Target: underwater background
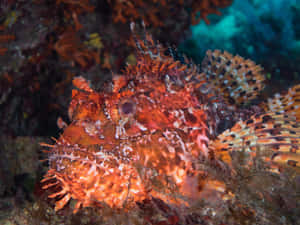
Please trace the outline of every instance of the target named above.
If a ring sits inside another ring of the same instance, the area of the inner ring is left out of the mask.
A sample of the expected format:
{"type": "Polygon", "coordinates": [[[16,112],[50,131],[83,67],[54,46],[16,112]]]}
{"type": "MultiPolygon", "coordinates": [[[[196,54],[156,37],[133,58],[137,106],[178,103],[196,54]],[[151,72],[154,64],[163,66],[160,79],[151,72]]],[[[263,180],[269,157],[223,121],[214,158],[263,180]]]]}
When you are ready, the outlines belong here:
{"type": "Polygon", "coordinates": [[[234,1],[232,5],[222,11],[223,13],[221,17],[215,16],[211,16],[209,25],[202,21],[198,24],[190,27],[191,35],[182,42],[179,48],[189,56],[193,58],[196,62],[200,63],[205,54],[208,49],[216,49],[225,50],[235,55],[236,54],[251,59],[257,63],[263,65],[274,85],[282,85],[282,83],[290,85],[295,82],[299,81],[299,70],[297,63],[299,60],[299,5],[299,1],[295,0],[290,1],[286,0],[282,0],[274,1],[270,0],[262,1],[249,0],[245,1],[234,1]]]}
{"type": "MultiPolygon", "coordinates": [[[[73,201],[60,212],[54,212],[54,200],[47,198],[47,193],[42,187],[40,181],[48,169],[48,165],[40,143],[52,143],[51,137],[58,138],[62,131],[58,126],[58,118],[69,123],[68,110],[72,95],[72,79],[79,75],[89,80],[93,89],[99,91],[107,88],[113,74],[121,74],[127,64],[136,64],[136,53],[132,43],[133,32],[130,28],[130,23],[135,22],[137,33],[147,32],[157,41],[174,53],[176,59],[188,58],[196,64],[201,64],[207,50],[217,49],[252,60],[264,68],[266,88],[254,102],[262,102],[279,92],[285,92],[292,86],[300,83],[300,0],[193,0],[182,1],[162,0],[139,0],[135,1],[105,0],[1,0],[0,4],[0,202],[0,224],[30,224],[155,224],[159,225],[196,224],[300,224],[300,173],[277,175],[269,174],[262,170],[241,170],[234,183],[228,184],[237,191],[238,201],[225,203],[213,202],[208,206],[204,201],[192,208],[182,210],[174,209],[158,199],[153,202],[144,202],[137,211],[130,212],[105,208],[85,208],[76,214],[72,213],[73,201]],[[186,215],[179,218],[178,214],[186,215]]],[[[215,173],[214,168],[210,168],[210,173],[215,173]]]]}

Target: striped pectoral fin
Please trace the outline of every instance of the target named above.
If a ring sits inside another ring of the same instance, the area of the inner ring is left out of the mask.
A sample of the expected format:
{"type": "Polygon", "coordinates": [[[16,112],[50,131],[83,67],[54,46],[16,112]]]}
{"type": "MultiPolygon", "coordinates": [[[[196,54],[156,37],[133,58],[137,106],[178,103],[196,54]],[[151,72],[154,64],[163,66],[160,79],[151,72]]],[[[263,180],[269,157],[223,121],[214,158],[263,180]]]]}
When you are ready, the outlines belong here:
{"type": "Polygon", "coordinates": [[[206,55],[202,63],[202,70],[206,75],[207,80],[209,81],[218,93],[222,93],[223,98],[224,97],[228,104],[233,105],[242,105],[248,102],[256,97],[264,87],[264,83],[265,78],[263,74],[263,68],[258,65],[256,65],[253,61],[244,59],[238,55],[234,56],[227,52],[226,51],[222,52],[218,50],[212,51],[206,51],[206,55]]]}
{"type": "Polygon", "coordinates": [[[287,93],[285,94],[278,94],[280,93],[275,94],[273,98],[268,100],[268,103],[264,104],[263,107],[267,111],[278,112],[291,114],[291,115],[295,116],[297,121],[300,121],[300,84],[298,84],[288,89],[287,93]]]}
{"type": "Polygon", "coordinates": [[[210,142],[209,146],[209,150],[210,148],[211,152],[213,152],[215,157],[219,160],[226,163],[228,166],[232,167],[232,160],[231,158],[229,148],[230,150],[228,143],[221,141],[223,140],[218,139],[213,142],[210,142]]]}
{"type": "Polygon", "coordinates": [[[229,161],[228,157],[223,152],[245,151],[251,157],[256,156],[259,151],[264,157],[261,159],[268,159],[269,157],[271,163],[294,165],[295,168],[299,166],[300,162],[300,124],[294,116],[281,114],[269,113],[268,114],[256,115],[252,116],[249,120],[238,122],[235,126],[219,135],[217,140],[212,143],[212,147],[216,149],[216,156],[220,155],[220,159],[225,159],[224,162],[229,161]]]}
{"type": "Polygon", "coordinates": [[[295,169],[298,172],[296,173],[300,173],[300,154],[294,153],[277,153],[279,154],[274,154],[272,158],[272,161],[281,166],[284,167],[295,169]]]}

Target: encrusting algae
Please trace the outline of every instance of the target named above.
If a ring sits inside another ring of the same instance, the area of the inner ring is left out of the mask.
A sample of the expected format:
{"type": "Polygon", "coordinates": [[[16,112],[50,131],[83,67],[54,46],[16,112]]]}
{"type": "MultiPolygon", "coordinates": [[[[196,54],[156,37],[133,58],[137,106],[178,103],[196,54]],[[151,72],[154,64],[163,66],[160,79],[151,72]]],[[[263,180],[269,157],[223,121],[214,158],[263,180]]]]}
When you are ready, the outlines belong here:
{"type": "Polygon", "coordinates": [[[209,51],[202,65],[202,70],[185,60],[185,62],[176,61],[161,45],[155,43],[148,34],[144,40],[135,40],[137,51],[136,64],[127,66],[122,75],[114,75],[110,89],[97,93],[83,77],[74,78],[73,83],[76,88],[72,92],[72,99],[68,112],[71,123],[66,127],[58,140],[52,145],[46,144],[50,169],[42,181],[44,190],[50,188],[56,191],[48,197],[60,199],[56,201],[55,210],[61,210],[71,198],[76,200],[74,213],[82,207],[97,207],[105,204],[113,208],[129,208],[139,202],[155,197],[168,203],[188,205],[189,199],[198,199],[204,197],[201,193],[204,189],[218,192],[225,199],[233,198],[235,194],[228,191],[224,183],[206,174],[198,165],[203,161],[215,161],[217,165],[227,165],[231,169],[231,152],[244,151],[250,156],[249,165],[251,167],[251,158],[255,156],[257,149],[266,146],[271,148],[271,156],[263,158],[277,174],[284,167],[299,169],[300,163],[299,85],[291,88],[286,96],[279,98],[277,95],[265,105],[259,114],[253,111],[251,117],[244,121],[240,120],[231,129],[224,131],[218,129],[230,114],[243,112],[242,106],[255,98],[264,87],[263,82],[262,68],[238,56],[233,56],[226,52],[209,51]]]}

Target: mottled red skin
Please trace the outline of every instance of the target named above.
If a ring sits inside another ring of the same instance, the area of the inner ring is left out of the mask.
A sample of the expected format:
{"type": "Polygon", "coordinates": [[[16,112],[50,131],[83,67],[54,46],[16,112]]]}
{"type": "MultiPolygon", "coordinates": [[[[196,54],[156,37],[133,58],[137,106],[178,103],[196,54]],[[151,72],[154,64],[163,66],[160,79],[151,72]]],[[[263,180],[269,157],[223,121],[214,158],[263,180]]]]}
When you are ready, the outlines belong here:
{"type": "Polygon", "coordinates": [[[80,90],[73,90],[69,109],[70,125],[64,129],[63,133],[49,152],[50,169],[44,180],[45,184],[44,189],[54,185],[61,187],[62,191],[54,194],[49,197],[64,196],[61,200],[56,203],[56,210],[60,209],[72,198],[77,200],[75,211],[81,206],[85,207],[95,205],[99,203],[107,204],[112,207],[122,207],[155,196],[168,201],[178,202],[176,198],[166,195],[175,191],[186,196],[190,191],[184,183],[193,176],[197,178],[193,165],[194,161],[201,154],[208,155],[208,126],[206,120],[206,114],[198,99],[199,94],[197,88],[201,82],[193,83],[192,77],[198,75],[194,67],[190,69],[169,57],[158,53],[155,57],[151,51],[138,56],[137,65],[127,67],[123,75],[114,77],[110,92],[95,92],[82,77],[75,78],[73,83],[80,90]],[[51,179],[55,179],[58,183],[52,184],[51,179]]]}

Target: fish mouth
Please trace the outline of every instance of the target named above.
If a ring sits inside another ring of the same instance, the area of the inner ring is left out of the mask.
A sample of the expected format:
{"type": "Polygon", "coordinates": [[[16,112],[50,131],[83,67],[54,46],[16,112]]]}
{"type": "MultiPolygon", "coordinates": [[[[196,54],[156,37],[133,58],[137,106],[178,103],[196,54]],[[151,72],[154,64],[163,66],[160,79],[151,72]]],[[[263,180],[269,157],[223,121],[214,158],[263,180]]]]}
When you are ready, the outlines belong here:
{"type": "Polygon", "coordinates": [[[105,149],[103,145],[91,145],[84,147],[77,144],[71,144],[62,136],[57,140],[55,145],[51,146],[47,144],[43,145],[51,148],[48,152],[49,170],[42,181],[44,184],[43,188],[46,189],[55,186],[56,193],[49,195],[50,198],[62,198],[56,204],[55,210],[58,210],[65,206],[71,198],[75,199],[79,203],[78,207],[82,206],[86,207],[101,202],[113,208],[122,208],[126,204],[132,204],[135,202],[145,200],[147,193],[139,173],[135,166],[133,165],[131,156],[133,151],[129,146],[124,146],[121,154],[116,148],[112,151],[105,149]]]}

